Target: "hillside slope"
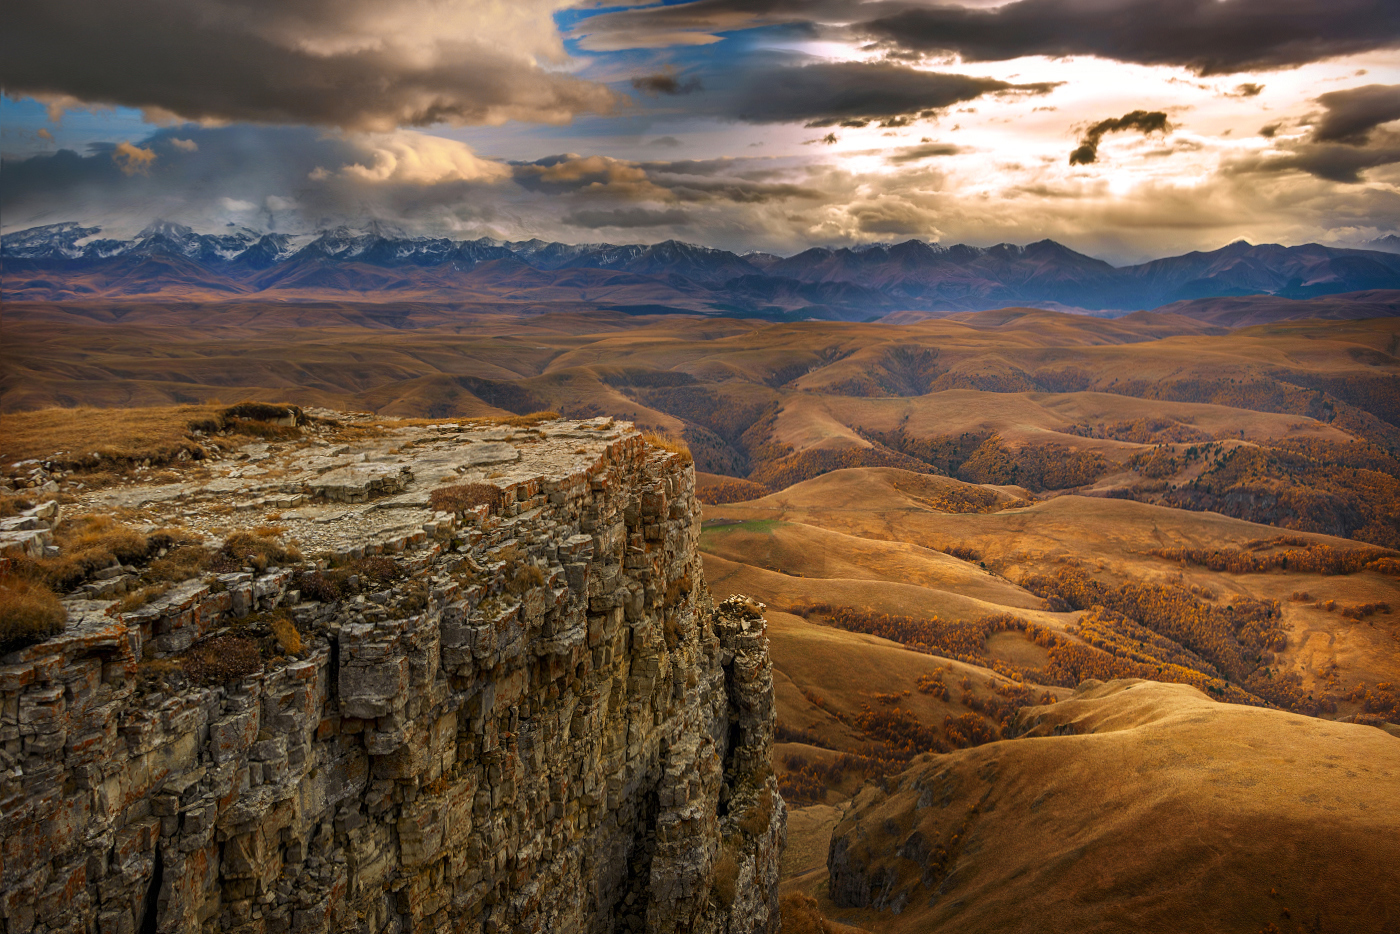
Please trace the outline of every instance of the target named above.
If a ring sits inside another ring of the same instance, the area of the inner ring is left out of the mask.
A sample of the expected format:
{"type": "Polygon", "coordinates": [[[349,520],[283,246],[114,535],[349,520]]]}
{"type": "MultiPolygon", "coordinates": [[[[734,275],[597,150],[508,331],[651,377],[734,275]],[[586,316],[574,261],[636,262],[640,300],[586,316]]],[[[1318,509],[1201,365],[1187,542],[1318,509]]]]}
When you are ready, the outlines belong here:
{"type": "Polygon", "coordinates": [[[1381,730],[1214,702],[1189,687],[1136,681],[1087,682],[1071,700],[1022,712],[1031,736],[922,760],[900,778],[892,794],[867,785],[835,832],[829,858],[829,891],[835,917],[888,932],[1107,932],[1111,931],[1318,932],[1393,932],[1400,923],[1400,877],[1390,870],[1400,858],[1400,811],[1389,805],[1400,798],[1400,740],[1381,730]]]}

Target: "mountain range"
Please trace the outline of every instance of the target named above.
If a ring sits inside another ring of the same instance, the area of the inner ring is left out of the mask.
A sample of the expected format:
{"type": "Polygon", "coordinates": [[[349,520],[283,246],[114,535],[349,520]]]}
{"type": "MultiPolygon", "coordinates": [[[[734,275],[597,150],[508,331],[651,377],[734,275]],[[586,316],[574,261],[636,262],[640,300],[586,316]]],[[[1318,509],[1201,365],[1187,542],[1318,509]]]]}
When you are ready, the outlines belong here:
{"type": "Polygon", "coordinates": [[[341,227],[298,236],[237,228],[205,235],[178,224],[157,220],[132,239],[103,238],[101,228],[66,222],[23,230],[0,238],[6,300],[282,300],[441,301],[480,305],[591,307],[638,313],[684,312],[747,317],[867,320],[898,311],[949,313],[1026,305],[1109,316],[1194,300],[1257,295],[1297,300],[1368,290],[1400,290],[1400,255],[1383,249],[1342,249],[1313,244],[1289,247],[1240,241],[1215,251],[1195,252],[1119,268],[1051,241],[981,248],[911,240],[834,249],[817,247],[786,257],[757,252],[741,254],[673,240],[647,245],[411,237],[373,224],[363,230],[341,227]]]}

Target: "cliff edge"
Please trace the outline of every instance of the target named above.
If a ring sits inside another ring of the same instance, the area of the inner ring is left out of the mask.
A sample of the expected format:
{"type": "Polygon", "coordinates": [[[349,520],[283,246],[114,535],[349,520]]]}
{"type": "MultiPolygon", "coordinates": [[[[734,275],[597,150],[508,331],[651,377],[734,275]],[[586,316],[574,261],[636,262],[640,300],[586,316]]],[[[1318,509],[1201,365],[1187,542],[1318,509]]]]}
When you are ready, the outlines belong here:
{"type": "MultiPolygon", "coordinates": [[[[649,445],[629,424],[558,420],[518,429],[460,424],[367,426],[353,441],[319,439],[313,426],[289,443],[250,443],[235,457],[211,453],[190,476],[119,484],[62,509],[112,512],[210,537],[273,522],[284,553],[252,550],[245,566],[200,573],[141,606],[115,600],[139,581],[142,569],[118,563],[95,574],[66,600],[62,633],[0,657],[0,913],[6,932],[193,932],[770,932],[778,929],[777,880],[787,817],[770,765],[774,725],[773,686],[761,604],[738,597],[713,605],[697,554],[698,509],[689,457],[649,445]],[[434,497],[447,485],[467,494],[434,497]]],[[[53,557],[53,509],[37,511],[29,549],[53,557]]]]}

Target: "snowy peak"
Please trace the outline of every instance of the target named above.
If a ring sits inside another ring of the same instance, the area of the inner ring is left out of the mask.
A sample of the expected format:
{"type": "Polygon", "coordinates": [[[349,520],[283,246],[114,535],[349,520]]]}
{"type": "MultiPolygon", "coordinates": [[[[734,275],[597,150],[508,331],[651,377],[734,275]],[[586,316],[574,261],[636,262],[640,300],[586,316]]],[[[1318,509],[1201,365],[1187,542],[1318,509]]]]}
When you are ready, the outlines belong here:
{"type": "MultiPolygon", "coordinates": [[[[652,295],[709,296],[712,308],[761,315],[776,314],[776,303],[809,303],[815,310],[864,317],[894,309],[973,310],[1019,306],[1070,307],[1109,313],[1160,306],[1185,299],[1263,294],[1294,298],[1367,290],[1400,289],[1400,237],[1381,238],[1368,250],[1236,242],[1222,248],[1118,268],[1048,239],[1022,245],[1004,243],[984,248],[911,239],[838,248],[816,247],[786,258],[762,253],[741,254],[676,240],[647,244],[568,244],[535,239],[515,241],[413,237],[378,221],[294,235],[230,227],[207,235],[177,223],[157,219],[131,239],[101,237],[102,229],[65,221],[0,237],[6,272],[44,283],[28,271],[87,273],[142,265],[142,287],[158,292],[187,286],[182,278],[237,291],[312,286],[330,291],[431,288],[445,294],[543,287],[578,288],[579,301],[593,301],[602,283],[627,283],[652,295]]],[[[625,306],[654,307],[651,297],[625,306]]]]}

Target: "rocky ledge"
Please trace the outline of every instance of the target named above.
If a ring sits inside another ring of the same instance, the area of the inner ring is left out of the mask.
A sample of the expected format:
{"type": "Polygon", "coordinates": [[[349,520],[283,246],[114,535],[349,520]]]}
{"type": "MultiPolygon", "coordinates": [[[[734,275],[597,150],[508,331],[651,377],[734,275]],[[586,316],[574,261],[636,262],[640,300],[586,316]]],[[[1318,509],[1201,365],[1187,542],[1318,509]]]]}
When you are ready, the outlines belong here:
{"type": "MultiPolygon", "coordinates": [[[[196,575],[141,607],[112,601],[137,570],[114,566],[69,600],[63,634],[0,657],[0,912],[5,932],[612,932],[766,932],[776,930],[778,865],[786,816],[770,767],[774,697],[761,604],[739,597],[712,606],[696,550],[698,514],[689,459],[648,445],[629,424],[548,421],[527,429],[461,425],[377,426],[355,441],[247,445],[236,461],[199,464],[199,476],[112,487],[64,509],[128,511],[214,537],[273,521],[306,558],[196,575]],[[445,504],[433,489],[470,483],[485,502],[445,504]],[[271,626],[280,647],[259,653],[254,636],[271,626]]],[[[50,510],[11,524],[16,553],[52,551],[50,510]]]]}

